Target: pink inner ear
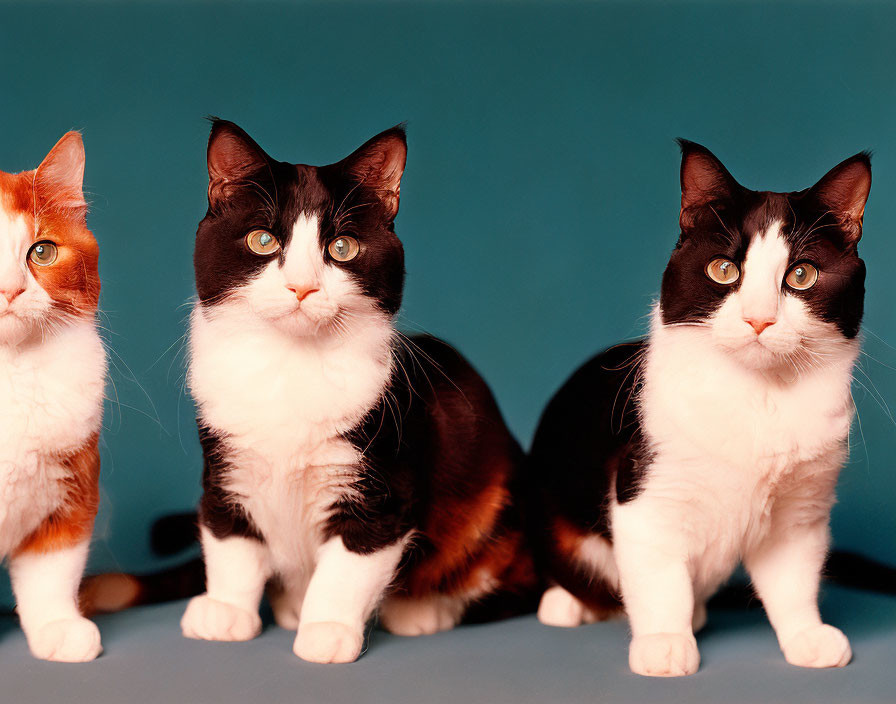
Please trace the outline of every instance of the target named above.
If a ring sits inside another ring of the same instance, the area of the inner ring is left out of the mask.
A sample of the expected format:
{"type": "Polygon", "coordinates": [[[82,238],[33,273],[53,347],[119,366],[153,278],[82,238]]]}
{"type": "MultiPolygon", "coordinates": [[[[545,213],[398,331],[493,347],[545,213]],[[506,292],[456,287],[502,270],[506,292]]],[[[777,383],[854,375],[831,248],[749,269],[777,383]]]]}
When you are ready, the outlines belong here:
{"type": "Polygon", "coordinates": [[[85,163],[85,155],[80,134],[76,132],[69,132],[60,139],[40,165],[35,172],[35,188],[41,198],[60,208],[81,208],[86,207],[83,191],[83,179],[85,163]]]}
{"type": "Polygon", "coordinates": [[[406,162],[407,151],[403,137],[387,134],[376,137],[349,158],[349,171],[353,177],[375,191],[383,202],[389,214],[393,217],[397,214],[400,194],[400,184],[406,162]]]}

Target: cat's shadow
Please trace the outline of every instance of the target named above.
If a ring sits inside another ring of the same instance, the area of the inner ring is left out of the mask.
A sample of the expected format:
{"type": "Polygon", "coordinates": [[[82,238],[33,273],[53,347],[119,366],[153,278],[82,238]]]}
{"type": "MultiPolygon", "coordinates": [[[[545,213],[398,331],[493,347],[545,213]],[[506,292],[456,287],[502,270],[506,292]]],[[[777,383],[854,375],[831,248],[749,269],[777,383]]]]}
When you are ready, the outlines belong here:
{"type": "MultiPolygon", "coordinates": [[[[842,587],[824,589],[820,602],[823,620],[843,630],[848,636],[861,637],[883,632],[896,632],[896,598],[842,587]]],[[[772,629],[758,599],[754,597],[746,604],[710,603],[708,622],[698,635],[698,641],[708,642],[734,630],[761,627],[772,629]]]]}

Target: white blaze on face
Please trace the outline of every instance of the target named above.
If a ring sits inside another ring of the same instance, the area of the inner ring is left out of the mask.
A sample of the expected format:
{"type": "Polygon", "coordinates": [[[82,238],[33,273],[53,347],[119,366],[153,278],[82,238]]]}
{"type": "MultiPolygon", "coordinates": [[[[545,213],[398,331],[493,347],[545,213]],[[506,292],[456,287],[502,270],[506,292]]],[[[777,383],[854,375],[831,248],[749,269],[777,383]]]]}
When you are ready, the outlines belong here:
{"type": "Polygon", "coordinates": [[[253,315],[262,317],[291,335],[316,335],[343,312],[354,313],[369,312],[370,304],[354,281],[342,267],[328,260],[321,246],[319,232],[319,217],[315,214],[303,214],[294,223],[291,236],[282,255],[274,255],[257,276],[242,288],[239,298],[246,299],[253,315]]]}
{"type": "Polygon", "coordinates": [[[784,292],[784,282],[791,256],[790,246],[781,231],[782,224],[776,221],[764,232],[754,234],[741,267],[741,276],[738,288],[729,294],[710,322],[714,341],[722,348],[737,355],[746,366],[758,368],[773,366],[799,350],[805,334],[816,333],[824,324],[812,316],[805,303],[799,296],[784,292]]]}
{"type": "Polygon", "coordinates": [[[9,213],[0,203],[0,313],[6,312],[8,305],[7,296],[26,287],[28,275],[25,259],[31,238],[28,226],[22,214],[18,213],[9,213]]]}
{"type": "Polygon", "coordinates": [[[27,255],[34,238],[31,223],[22,213],[10,212],[0,202],[0,344],[17,344],[28,337],[46,317],[52,306],[52,299],[33,276],[27,265],[27,255]]]}
{"type": "Polygon", "coordinates": [[[771,323],[777,321],[782,295],[782,283],[787,270],[790,253],[790,247],[781,234],[781,222],[776,222],[765,232],[754,237],[747,251],[741,274],[741,283],[738,293],[742,316],[745,322],[753,321],[771,323]]]}

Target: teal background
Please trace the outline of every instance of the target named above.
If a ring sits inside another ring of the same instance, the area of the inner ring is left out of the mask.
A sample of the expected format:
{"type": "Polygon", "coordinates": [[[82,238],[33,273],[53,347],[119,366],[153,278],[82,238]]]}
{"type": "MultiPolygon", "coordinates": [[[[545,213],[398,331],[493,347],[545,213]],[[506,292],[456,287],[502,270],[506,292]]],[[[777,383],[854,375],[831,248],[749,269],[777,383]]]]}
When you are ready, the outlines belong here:
{"type": "Polygon", "coordinates": [[[574,368],[598,349],[642,332],[667,258],[677,236],[679,135],[712,148],[746,186],[777,190],[806,188],[837,162],[864,148],[874,149],[874,181],[861,251],[868,265],[867,344],[854,391],[859,414],[833,527],[836,542],[896,562],[893,461],[896,433],[888,405],[896,392],[896,330],[893,318],[896,114],[894,7],[863,3],[528,3],[238,4],[185,2],[0,5],[0,168],[13,172],[35,166],[66,129],[81,129],[85,137],[91,226],[101,245],[102,311],[114,362],[103,436],[103,500],[92,567],[143,570],[156,565],[146,539],[153,517],[192,506],[199,494],[200,458],[190,399],[184,392],[183,336],[193,290],[191,257],[195,227],[205,210],[205,114],[219,115],[243,125],[275,158],[316,164],[336,161],[381,129],[407,120],[410,150],[397,229],[406,246],[408,278],[401,325],[433,332],[458,345],[491,383],[513,431],[527,444],[544,403],[574,368]]]}

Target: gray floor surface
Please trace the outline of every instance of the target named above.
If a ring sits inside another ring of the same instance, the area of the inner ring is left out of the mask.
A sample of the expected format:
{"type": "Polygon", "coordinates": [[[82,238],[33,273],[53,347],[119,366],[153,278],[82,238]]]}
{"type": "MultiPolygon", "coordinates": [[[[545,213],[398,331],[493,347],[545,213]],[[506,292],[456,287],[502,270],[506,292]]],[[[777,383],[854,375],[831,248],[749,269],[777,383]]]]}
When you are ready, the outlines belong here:
{"type": "Polygon", "coordinates": [[[94,664],[70,665],[33,661],[14,617],[0,618],[0,703],[23,704],[34,702],[168,702],[196,704],[254,704],[258,702],[428,704],[618,703],[647,704],[654,702],[696,704],[701,702],[754,703],[896,702],[896,599],[830,588],[823,603],[826,620],[842,628],[851,638],[856,658],[845,670],[809,671],[786,665],[761,610],[710,613],[710,623],[699,638],[703,662],[698,675],[671,681],[632,676],[626,665],[627,627],[621,620],[569,630],[544,627],[532,616],[479,626],[467,626],[429,637],[402,639],[374,629],[364,656],[353,665],[315,666],[298,660],[291,652],[293,634],[270,624],[256,641],[234,644],[197,642],[181,638],[178,626],[184,602],[147,607],[98,618],[106,651],[94,664]]]}

